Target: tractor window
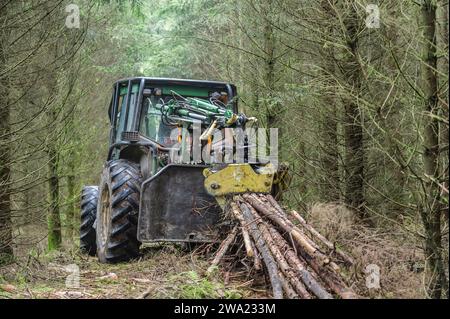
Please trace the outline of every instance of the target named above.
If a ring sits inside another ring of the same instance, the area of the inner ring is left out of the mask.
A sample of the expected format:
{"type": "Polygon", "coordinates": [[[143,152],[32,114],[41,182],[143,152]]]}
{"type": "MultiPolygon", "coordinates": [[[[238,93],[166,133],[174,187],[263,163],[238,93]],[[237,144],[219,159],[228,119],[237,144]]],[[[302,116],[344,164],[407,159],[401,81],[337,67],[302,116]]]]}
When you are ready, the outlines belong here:
{"type": "Polygon", "coordinates": [[[161,122],[161,111],[155,107],[157,101],[157,97],[151,96],[153,97],[144,99],[141,118],[140,128],[140,132],[147,137],[156,142],[163,145],[168,146],[173,143],[170,139],[171,127],[168,126],[161,122]]]}
{"type": "Polygon", "coordinates": [[[121,141],[121,135],[125,128],[125,122],[127,126],[126,130],[131,131],[132,129],[132,119],[133,119],[136,107],[136,102],[138,91],[139,85],[133,85],[131,90],[129,107],[130,107],[128,114],[129,119],[130,120],[126,121],[126,99],[128,88],[123,86],[120,90],[118,102],[117,114],[115,122],[116,134],[116,142],[121,141]]]}
{"type": "Polygon", "coordinates": [[[136,101],[137,97],[138,87],[137,85],[133,85],[132,90],[132,94],[130,95],[129,114],[129,119],[127,122],[127,126],[126,130],[128,131],[132,131],[132,119],[133,119],[136,107],[136,101]]]}
{"type": "Polygon", "coordinates": [[[115,124],[116,130],[116,142],[119,142],[121,139],[121,134],[123,130],[125,121],[125,112],[126,92],[123,95],[121,91],[121,96],[120,94],[118,104],[117,115],[115,124]]]}

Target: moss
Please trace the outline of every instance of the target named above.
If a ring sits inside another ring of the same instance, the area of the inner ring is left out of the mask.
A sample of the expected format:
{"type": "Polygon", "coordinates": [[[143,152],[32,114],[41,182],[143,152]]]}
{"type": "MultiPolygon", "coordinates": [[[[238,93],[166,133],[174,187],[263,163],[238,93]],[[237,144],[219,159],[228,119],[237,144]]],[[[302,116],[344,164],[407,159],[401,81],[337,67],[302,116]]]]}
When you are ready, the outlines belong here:
{"type": "Polygon", "coordinates": [[[194,271],[190,271],[179,274],[175,279],[180,280],[187,283],[180,284],[180,289],[179,298],[193,299],[210,298],[237,299],[242,298],[242,295],[237,290],[231,289],[227,289],[222,283],[213,280],[209,278],[201,277],[194,271]]]}

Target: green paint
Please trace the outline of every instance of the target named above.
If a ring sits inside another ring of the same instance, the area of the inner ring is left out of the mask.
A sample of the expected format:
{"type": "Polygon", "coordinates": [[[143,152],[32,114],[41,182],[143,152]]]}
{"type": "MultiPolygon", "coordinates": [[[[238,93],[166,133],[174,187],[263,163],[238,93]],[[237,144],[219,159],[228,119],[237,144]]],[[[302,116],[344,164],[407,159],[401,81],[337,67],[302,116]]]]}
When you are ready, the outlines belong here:
{"type": "Polygon", "coordinates": [[[188,98],[187,100],[192,106],[197,107],[203,110],[206,110],[210,112],[216,113],[220,113],[221,108],[217,106],[212,104],[207,101],[202,100],[193,98],[188,98]]]}
{"type": "Polygon", "coordinates": [[[166,86],[162,88],[162,93],[165,95],[173,95],[172,91],[182,96],[188,96],[205,97],[205,98],[209,97],[209,89],[192,87],[180,86],[166,86]]]}
{"type": "Polygon", "coordinates": [[[189,116],[189,110],[183,109],[178,109],[177,112],[178,115],[183,116],[189,116]]]}

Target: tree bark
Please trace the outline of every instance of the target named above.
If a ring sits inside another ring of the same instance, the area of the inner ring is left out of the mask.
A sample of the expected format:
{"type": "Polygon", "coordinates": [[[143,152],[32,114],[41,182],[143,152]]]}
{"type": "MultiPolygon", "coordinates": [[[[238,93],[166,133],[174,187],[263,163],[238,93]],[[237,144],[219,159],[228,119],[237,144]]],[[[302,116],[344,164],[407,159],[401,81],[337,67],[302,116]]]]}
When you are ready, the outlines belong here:
{"type": "Polygon", "coordinates": [[[332,297],[316,280],[306,268],[284,238],[272,227],[269,227],[269,231],[272,237],[277,243],[284,252],[285,257],[291,267],[295,270],[302,281],[310,291],[320,299],[331,299],[332,297]]]}
{"type": "MultiPolygon", "coordinates": [[[[3,75],[0,79],[0,162],[0,264],[13,256],[12,237],[11,204],[11,170],[10,147],[10,135],[11,130],[10,121],[10,116],[9,93],[7,76],[3,75]]],[[[0,30],[0,70],[6,69],[7,55],[6,49],[8,46],[8,38],[6,30],[0,30]]],[[[7,8],[3,8],[0,12],[0,24],[4,25],[7,18],[7,8]]]]}
{"type": "Polygon", "coordinates": [[[77,222],[75,211],[75,202],[76,198],[75,193],[75,182],[74,167],[70,165],[69,166],[69,174],[67,177],[67,182],[68,200],[69,200],[67,212],[66,217],[67,215],[68,232],[67,236],[71,242],[73,239],[75,232],[76,220],[77,222]]]}
{"type": "Polygon", "coordinates": [[[243,198],[247,201],[256,209],[262,214],[272,221],[275,224],[279,226],[296,241],[305,252],[312,257],[317,258],[322,265],[330,264],[330,259],[317,249],[317,248],[300,230],[287,220],[281,217],[275,210],[271,210],[260,202],[255,198],[244,193],[243,198]]]}
{"type": "Polygon", "coordinates": [[[279,275],[283,289],[285,292],[287,299],[299,299],[299,296],[292,287],[292,286],[286,279],[281,271],[280,270],[279,275]]]}
{"type": "Polygon", "coordinates": [[[423,59],[421,81],[422,83],[424,115],[424,129],[423,133],[424,139],[423,163],[424,175],[424,184],[426,188],[425,200],[421,209],[421,215],[425,230],[425,258],[426,264],[425,271],[427,290],[429,297],[434,298],[441,298],[442,294],[442,289],[447,286],[447,281],[441,253],[442,248],[441,237],[441,221],[440,188],[437,182],[439,179],[439,123],[435,116],[438,116],[438,80],[436,71],[437,67],[436,42],[436,3],[432,0],[424,0],[421,6],[421,12],[420,19],[423,35],[423,45],[422,49],[423,59]]]}
{"type": "MultiPolygon", "coordinates": [[[[59,184],[58,163],[59,158],[57,149],[51,133],[50,132],[49,141],[47,144],[48,165],[49,175],[48,186],[49,184],[50,201],[48,219],[48,249],[53,250],[58,249],[61,245],[62,240],[60,212],[59,184]]],[[[57,119],[56,120],[57,115],[55,110],[50,110],[48,117],[49,123],[56,123],[57,119]]]]}
{"type": "Polygon", "coordinates": [[[359,102],[359,98],[361,87],[362,72],[359,64],[358,57],[359,18],[357,12],[356,4],[352,3],[346,10],[348,10],[347,16],[344,20],[346,46],[341,67],[347,90],[344,94],[343,98],[344,110],[344,126],[345,152],[345,202],[350,208],[354,209],[358,212],[361,219],[366,220],[367,216],[365,206],[364,181],[364,173],[365,157],[363,137],[363,122],[359,102]]]}
{"type": "Polygon", "coordinates": [[[249,231],[254,240],[256,246],[258,250],[261,254],[267,269],[271,283],[273,292],[273,297],[276,299],[283,299],[283,291],[281,282],[279,277],[278,268],[276,262],[271,254],[269,249],[264,242],[261,234],[258,228],[254,222],[253,216],[246,204],[244,202],[240,205],[244,218],[249,226],[249,231]]]}
{"type": "Polygon", "coordinates": [[[252,257],[255,255],[254,250],[252,246],[250,236],[247,229],[248,226],[245,223],[245,221],[236,204],[237,203],[231,202],[230,204],[232,212],[235,217],[239,222],[241,226],[241,230],[246,251],[248,257],[252,257]]]}
{"type": "MultiPolygon", "coordinates": [[[[448,191],[449,189],[449,155],[448,151],[449,143],[449,124],[440,122],[440,143],[441,147],[446,147],[447,151],[443,152],[443,151],[440,152],[441,158],[441,183],[443,186],[441,193],[444,198],[444,202],[447,203],[446,207],[442,207],[442,208],[448,223],[449,215],[448,211],[449,195],[448,191]]],[[[448,86],[449,64],[448,54],[443,54],[438,61],[438,69],[440,72],[439,82],[441,85],[440,91],[444,93],[439,97],[439,109],[442,118],[449,119],[449,90],[444,88],[448,86]]],[[[449,1],[438,0],[439,7],[437,11],[439,22],[440,31],[437,40],[438,47],[441,52],[448,52],[449,48],[449,1]]],[[[447,297],[448,295],[448,286],[447,288],[447,297]]]]}
{"type": "Polygon", "coordinates": [[[266,127],[268,128],[275,127],[276,121],[277,119],[275,113],[277,111],[275,107],[272,107],[275,89],[275,40],[273,27],[271,21],[273,12],[272,7],[273,6],[271,1],[263,1],[261,13],[265,16],[262,16],[264,27],[263,33],[264,39],[264,49],[265,53],[264,70],[264,86],[266,93],[265,105],[266,119],[266,127]]]}
{"type": "MultiPolygon", "coordinates": [[[[75,230],[77,223],[78,219],[78,215],[75,213],[76,209],[75,203],[77,199],[75,192],[76,185],[75,184],[75,159],[76,153],[73,148],[76,147],[72,145],[68,155],[67,164],[68,173],[67,174],[67,184],[68,202],[66,214],[67,232],[67,237],[71,243],[74,239],[75,230]]],[[[73,123],[73,111],[69,116],[69,122],[68,127],[73,130],[75,130],[73,123]]]]}
{"type": "MultiPolygon", "coordinates": [[[[322,72],[324,93],[322,98],[323,100],[323,108],[321,126],[320,132],[323,146],[321,152],[322,158],[321,158],[323,173],[323,180],[321,183],[321,189],[322,197],[327,199],[327,201],[340,201],[340,195],[339,157],[338,140],[338,125],[337,112],[336,87],[334,78],[336,73],[334,45],[326,44],[321,48],[322,62],[322,72]]],[[[330,22],[333,18],[332,10],[330,0],[322,0],[321,5],[325,19],[325,42],[334,37],[334,29],[330,22]]]]}
{"type": "Polygon", "coordinates": [[[256,221],[259,229],[265,242],[269,248],[273,255],[279,267],[283,274],[292,284],[298,294],[304,299],[310,299],[311,297],[303,284],[296,276],[293,270],[286,260],[283,254],[280,250],[269,232],[268,226],[259,217],[255,216],[256,212],[252,215],[254,215],[256,221]]]}
{"type": "Polygon", "coordinates": [[[207,272],[212,272],[215,266],[217,266],[224,256],[234,241],[236,237],[238,230],[237,226],[235,226],[224,241],[223,241],[216,254],[211,264],[208,268],[207,272]]]}

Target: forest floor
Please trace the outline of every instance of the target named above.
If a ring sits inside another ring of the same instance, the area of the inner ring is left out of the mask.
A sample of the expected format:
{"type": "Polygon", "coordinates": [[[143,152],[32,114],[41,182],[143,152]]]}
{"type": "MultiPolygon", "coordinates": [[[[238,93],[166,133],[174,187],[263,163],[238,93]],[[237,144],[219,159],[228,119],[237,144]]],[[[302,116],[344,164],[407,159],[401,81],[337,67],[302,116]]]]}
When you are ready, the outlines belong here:
{"type": "MultiPolygon", "coordinates": [[[[212,246],[204,246],[190,251],[177,244],[155,244],[142,247],[142,255],[139,259],[126,263],[114,264],[100,264],[95,257],[80,254],[76,248],[67,248],[49,253],[45,253],[45,240],[41,240],[42,247],[38,248],[30,244],[32,240],[31,230],[24,229],[24,233],[31,234],[27,246],[20,246],[23,253],[14,262],[0,268],[0,298],[56,298],[61,299],[92,298],[268,298],[270,291],[263,276],[245,268],[245,262],[233,264],[233,271],[227,271],[228,267],[220,267],[208,275],[206,272],[216,248],[212,246]],[[75,282],[79,277],[79,287],[75,282]]],[[[343,247],[356,261],[355,266],[347,270],[345,276],[352,287],[359,295],[368,298],[424,298],[423,279],[423,254],[416,237],[407,231],[399,232],[388,226],[369,228],[360,225],[353,220],[353,214],[340,206],[332,204],[317,204],[309,208],[308,219],[325,237],[343,247]],[[367,271],[375,266],[379,271],[379,287],[368,288],[367,279],[373,278],[367,271]]]]}
{"type": "Polygon", "coordinates": [[[151,247],[145,247],[141,258],[127,263],[113,264],[100,264],[95,257],[84,256],[74,251],[55,252],[41,256],[28,255],[25,259],[13,263],[0,269],[0,298],[76,299],[81,298],[95,299],[108,298],[223,298],[227,299],[242,298],[267,298],[263,281],[261,289],[255,288],[254,279],[246,278],[244,272],[228,273],[217,275],[217,271],[207,276],[205,272],[209,264],[205,256],[194,252],[188,253],[179,247],[168,244],[162,244],[151,247]],[[79,272],[79,286],[75,283],[79,272]]]}

